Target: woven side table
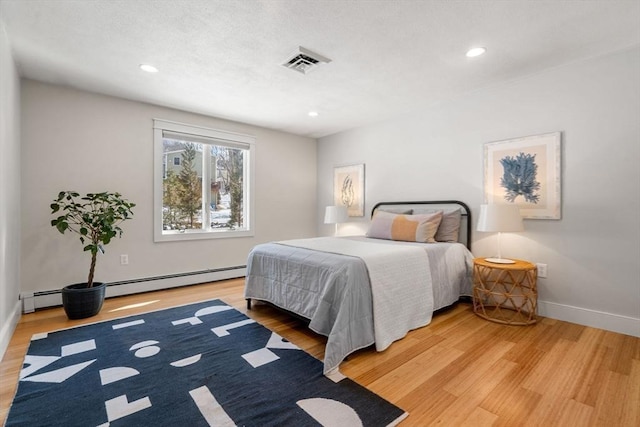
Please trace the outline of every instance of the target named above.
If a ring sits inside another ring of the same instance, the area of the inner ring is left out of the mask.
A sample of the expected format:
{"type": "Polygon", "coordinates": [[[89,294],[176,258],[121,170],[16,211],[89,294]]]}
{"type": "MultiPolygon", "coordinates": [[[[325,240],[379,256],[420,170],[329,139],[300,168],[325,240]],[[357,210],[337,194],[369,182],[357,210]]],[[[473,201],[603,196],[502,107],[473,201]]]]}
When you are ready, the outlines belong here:
{"type": "Polygon", "coordinates": [[[527,261],[517,260],[512,264],[504,264],[492,263],[482,258],[475,258],[474,265],[473,307],[475,313],[482,318],[498,323],[510,325],[530,325],[536,323],[537,299],[537,269],[535,265],[527,261]]]}

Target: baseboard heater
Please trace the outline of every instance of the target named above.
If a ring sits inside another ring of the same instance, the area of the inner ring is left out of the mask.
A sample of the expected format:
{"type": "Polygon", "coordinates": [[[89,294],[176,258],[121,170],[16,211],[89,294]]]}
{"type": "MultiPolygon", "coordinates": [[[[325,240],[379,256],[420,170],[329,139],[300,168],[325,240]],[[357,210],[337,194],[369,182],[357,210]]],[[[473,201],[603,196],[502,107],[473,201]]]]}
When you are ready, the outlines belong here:
{"type": "MultiPolygon", "coordinates": [[[[107,283],[106,298],[147,292],[178,287],[195,285],[229,279],[242,277],[246,276],[246,265],[235,266],[180,273],[110,282],[107,283]]],[[[62,305],[61,289],[53,290],[20,293],[22,304],[23,313],[29,313],[41,308],[53,307],[62,305]]]]}

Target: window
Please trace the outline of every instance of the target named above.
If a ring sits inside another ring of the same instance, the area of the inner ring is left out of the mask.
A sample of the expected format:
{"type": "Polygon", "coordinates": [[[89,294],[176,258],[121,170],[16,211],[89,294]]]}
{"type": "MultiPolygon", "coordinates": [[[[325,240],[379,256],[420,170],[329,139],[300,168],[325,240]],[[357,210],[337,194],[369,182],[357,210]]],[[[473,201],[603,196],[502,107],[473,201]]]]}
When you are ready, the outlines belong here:
{"type": "Polygon", "coordinates": [[[155,167],[154,190],[154,241],[165,241],[253,236],[253,212],[252,193],[254,137],[250,136],[155,119],[154,124],[154,145],[155,167]]]}

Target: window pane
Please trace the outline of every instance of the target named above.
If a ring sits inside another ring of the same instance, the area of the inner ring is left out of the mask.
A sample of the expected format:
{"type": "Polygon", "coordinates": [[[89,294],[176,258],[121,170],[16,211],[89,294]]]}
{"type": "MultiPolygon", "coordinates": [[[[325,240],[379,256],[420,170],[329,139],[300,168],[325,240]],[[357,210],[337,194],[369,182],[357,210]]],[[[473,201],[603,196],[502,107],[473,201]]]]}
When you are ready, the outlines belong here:
{"type": "Polygon", "coordinates": [[[224,226],[232,229],[241,228],[245,228],[244,215],[244,150],[213,145],[211,148],[212,159],[216,159],[216,173],[217,179],[216,186],[218,190],[216,197],[216,207],[215,212],[212,212],[212,227],[224,226]]]}
{"type": "Polygon", "coordinates": [[[163,230],[177,230],[202,229],[202,221],[201,217],[202,209],[202,144],[188,142],[169,139],[163,139],[164,156],[169,157],[174,161],[165,161],[167,168],[163,183],[163,230]]]}

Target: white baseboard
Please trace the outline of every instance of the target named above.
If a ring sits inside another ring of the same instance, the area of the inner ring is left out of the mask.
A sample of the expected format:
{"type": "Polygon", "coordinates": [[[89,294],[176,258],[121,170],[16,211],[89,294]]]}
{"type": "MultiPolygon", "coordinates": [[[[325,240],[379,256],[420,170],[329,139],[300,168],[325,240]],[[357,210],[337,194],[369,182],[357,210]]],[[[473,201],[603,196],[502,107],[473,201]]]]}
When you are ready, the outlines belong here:
{"type": "Polygon", "coordinates": [[[2,359],[13,335],[14,330],[20,319],[21,315],[21,301],[17,301],[9,317],[0,330],[0,361],[2,359]]]}
{"type": "MultiPolygon", "coordinates": [[[[640,337],[640,319],[631,317],[539,300],[538,305],[538,314],[545,317],[602,329],[633,336],[640,337]]],[[[126,283],[117,283],[108,285],[106,293],[107,298],[112,297],[165,289],[190,285],[197,283],[203,283],[243,277],[246,275],[246,267],[242,267],[212,271],[194,274],[190,273],[168,277],[151,278],[138,281],[133,280],[126,283]]],[[[0,355],[4,353],[20,316],[21,300],[15,306],[14,312],[9,320],[0,331],[0,355]]],[[[34,308],[44,308],[62,305],[60,290],[47,292],[35,293],[34,298],[34,308]]]]}
{"type": "Polygon", "coordinates": [[[640,319],[636,318],[577,307],[545,301],[538,301],[538,314],[542,316],[596,328],[603,329],[636,337],[640,337],[640,319]]]}
{"type": "MultiPolygon", "coordinates": [[[[121,282],[107,283],[106,298],[117,296],[127,295],[171,288],[243,277],[246,275],[246,266],[232,267],[232,268],[180,274],[121,282]]],[[[34,292],[33,304],[36,309],[59,306],[62,306],[62,298],[60,290],[34,292]]]]}

